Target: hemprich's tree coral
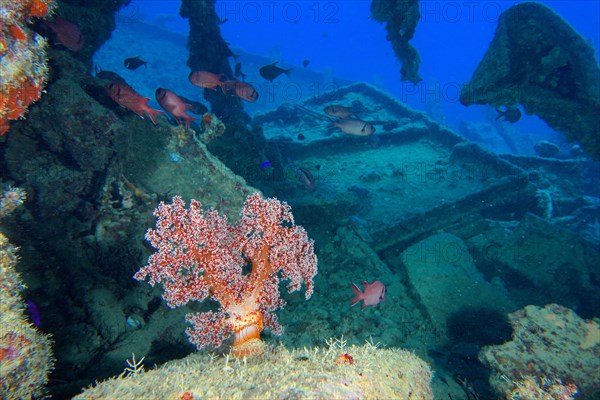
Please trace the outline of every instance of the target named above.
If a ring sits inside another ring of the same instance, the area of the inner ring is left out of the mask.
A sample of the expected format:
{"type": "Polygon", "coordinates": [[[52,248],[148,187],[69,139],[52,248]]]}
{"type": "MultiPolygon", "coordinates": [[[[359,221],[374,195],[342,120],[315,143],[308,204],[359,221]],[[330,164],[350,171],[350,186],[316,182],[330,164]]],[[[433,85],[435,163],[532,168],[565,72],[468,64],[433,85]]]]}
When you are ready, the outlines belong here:
{"type": "Polygon", "coordinates": [[[306,232],[302,227],[295,225],[289,205],[274,198],[264,199],[256,193],[246,199],[239,221],[234,225],[230,225],[225,216],[219,215],[215,209],[202,210],[202,203],[193,199],[188,210],[180,197],[175,195],[172,204],[161,203],[154,213],[158,218],[156,229],[149,229],[145,237],[158,251],[151,256],[147,265],[135,274],[136,279],[143,280],[150,276],[149,284],[163,283],[164,289],[163,297],[171,308],[187,304],[191,300],[201,301],[209,297],[221,304],[221,310],[187,315],[186,319],[194,326],[185,330],[191,341],[200,349],[206,346],[218,347],[230,333],[234,333],[233,355],[239,357],[263,352],[263,344],[259,337],[262,330],[268,328],[278,335],[284,331],[272,311],[282,308],[286,304],[279,296],[279,277],[290,281],[287,286],[289,292],[299,290],[303,281],[306,286],[306,300],[313,294],[313,278],[317,272],[317,258],[314,252],[314,241],[308,239],[306,232]],[[245,274],[244,267],[251,264],[251,271],[245,274]]]}

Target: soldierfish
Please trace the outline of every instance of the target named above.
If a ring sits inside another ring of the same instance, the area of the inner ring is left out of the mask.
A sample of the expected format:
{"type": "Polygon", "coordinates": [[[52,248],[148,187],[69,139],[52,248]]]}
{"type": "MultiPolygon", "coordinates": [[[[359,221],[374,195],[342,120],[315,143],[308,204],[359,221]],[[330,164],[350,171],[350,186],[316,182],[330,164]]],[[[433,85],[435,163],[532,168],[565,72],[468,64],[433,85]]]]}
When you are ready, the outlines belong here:
{"type": "Polygon", "coordinates": [[[291,164],[293,168],[299,181],[310,191],[315,191],[315,179],[312,173],[308,169],[291,164]]]}
{"type": "Polygon", "coordinates": [[[215,89],[220,86],[224,93],[226,92],[223,86],[226,82],[221,81],[222,74],[217,74],[206,71],[194,71],[190,73],[188,78],[190,82],[196,86],[207,89],[217,90],[215,89]]]}
{"type": "Polygon", "coordinates": [[[156,116],[164,114],[162,111],[150,108],[146,103],[151,99],[140,95],[131,87],[125,83],[112,83],[106,86],[106,90],[109,96],[116,102],[123,107],[128,109],[134,112],[144,120],[144,113],[148,115],[152,122],[156,125],[156,116]]]}
{"type": "Polygon", "coordinates": [[[353,283],[351,283],[351,287],[355,295],[355,296],[350,303],[350,306],[352,306],[363,300],[362,310],[368,306],[375,306],[380,303],[384,299],[386,292],[386,287],[379,281],[377,280],[370,284],[365,281],[363,282],[364,288],[364,292],[361,292],[359,288],[353,283]]]}
{"type": "Polygon", "coordinates": [[[257,100],[259,96],[258,92],[249,84],[245,82],[239,81],[227,81],[223,82],[224,86],[221,86],[225,94],[232,89],[234,90],[234,94],[244,100],[249,102],[253,102],[257,100]]]}
{"type": "Polygon", "coordinates": [[[345,119],[341,121],[333,123],[333,126],[341,129],[342,132],[353,135],[362,136],[367,136],[372,134],[376,131],[372,124],[361,120],[355,119],[345,119]]]}
{"type": "Polygon", "coordinates": [[[85,42],[85,38],[77,26],[73,23],[55,14],[54,18],[54,22],[44,20],[43,22],[53,31],[56,37],[56,44],[60,44],[72,51],[78,51],[82,49],[85,42]]]}
{"type": "Polygon", "coordinates": [[[187,114],[185,110],[191,109],[192,105],[185,103],[175,92],[162,88],[158,88],[155,93],[156,99],[160,106],[174,117],[179,124],[179,119],[185,120],[185,125],[187,131],[190,126],[190,122],[198,119],[187,114]]]}
{"type": "Polygon", "coordinates": [[[108,81],[115,83],[126,83],[125,79],[118,74],[112,71],[104,70],[103,70],[96,65],[95,68],[95,76],[100,79],[108,81]]]}
{"type": "Polygon", "coordinates": [[[187,98],[180,95],[179,96],[182,100],[183,101],[191,106],[192,107],[187,110],[195,114],[201,115],[207,113],[208,109],[205,105],[200,102],[191,100],[187,98]]]}
{"type": "Polygon", "coordinates": [[[352,111],[347,107],[339,105],[331,105],[324,108],[324,111],[327,115],[340,118],[346,118],[356,113],[352,111]]]}

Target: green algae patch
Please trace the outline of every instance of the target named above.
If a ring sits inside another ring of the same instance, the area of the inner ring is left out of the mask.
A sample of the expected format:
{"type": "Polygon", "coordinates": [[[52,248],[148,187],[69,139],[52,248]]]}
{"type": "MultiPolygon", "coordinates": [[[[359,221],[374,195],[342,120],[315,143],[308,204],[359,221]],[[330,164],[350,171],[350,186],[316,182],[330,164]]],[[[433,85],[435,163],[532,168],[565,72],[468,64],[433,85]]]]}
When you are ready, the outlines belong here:
{"type": "Polygon", "coordinates": [[[345,340],[330,340],[327,347],[306,348],[297,350],[289,350],[281,346],[272,349],[259,359],[235,359],[228,356],[217,356],[203,352],[190,355],[183,359],[169,362],[158,368],[145,372],[141,361],[128,361],[129,366],[121,376],[112,378],[88,388],[75,399],[201,399],[234,399],[251,398],[274,399],[307,399],[324,398],[365,399],[386,398],[409,399],[433,399],[430,382],[433,376],[428,364],[409,351],[398,349],[381,349],[371,343],[360,346],[346,346],[345,340]]]}

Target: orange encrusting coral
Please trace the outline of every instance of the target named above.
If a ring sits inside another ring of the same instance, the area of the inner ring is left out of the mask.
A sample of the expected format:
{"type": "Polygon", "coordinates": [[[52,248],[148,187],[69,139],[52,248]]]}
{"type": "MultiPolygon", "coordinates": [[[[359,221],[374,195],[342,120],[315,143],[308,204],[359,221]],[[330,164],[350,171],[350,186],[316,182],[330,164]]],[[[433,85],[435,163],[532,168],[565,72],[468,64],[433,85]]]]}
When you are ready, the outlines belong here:
{"type": "Polygon", "coordinates": [[[9,86],[5,93],[0,94],[0,104],[6,111],[6,117],[12,120],[16,119],[26,111],[28,105],[39,99],[41,95],[41,91],[37,84],[27,79],[20,87],[15,87],[9,86]]]}
{"type": "Polygon", "coordinates": [[[23,42],[27,38],[23,30],[16,25],[9,25],[8,28],[9,35],[18,40],[22,40],[23,42]]]}
{"type": "Polygon", "coordinates": [[[27,27],[27,23],[33,18],[45,17],[51,12],[55,5],[53,0],[3,0],[0,7],[3,17],[0,26],[0,58],[4,61],[0,64],[2,79],[0,86],[0,135],[7,133],[10,128],[9,121],[18,119],[23,116],[30,104],[40,98],[47,76],[47,59],[45,49],[46,41],[27,27]]]}
{"type": "Polygon", "coordinates": [[[33,0],[28,3],[26,8],[28,13],[30,17],[46,17],[49,13],[49,5],[50,1],[37,0],[33,0]]]}
{"type": "Polygon", "coordinates": [[[0,109],[3,110],[3,116],[0,120],[0,136],[9,131],[9,120],[16,120],[26,112],[29,105],[40,98],[42,87],[30,80],[26,80],[20,87],[9,86],[0,93],[0,109]]]}

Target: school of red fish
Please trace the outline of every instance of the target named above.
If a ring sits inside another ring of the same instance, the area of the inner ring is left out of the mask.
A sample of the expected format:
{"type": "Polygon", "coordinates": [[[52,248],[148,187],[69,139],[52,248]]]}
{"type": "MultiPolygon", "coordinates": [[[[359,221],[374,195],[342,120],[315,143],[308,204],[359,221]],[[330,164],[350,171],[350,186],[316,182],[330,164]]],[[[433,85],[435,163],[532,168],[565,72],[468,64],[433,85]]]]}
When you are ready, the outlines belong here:
{"type": "MultiPolygon", "coordinates": [[[[121,106],[134,112],[143,119],[146,115],[155,125],[157,115],[164,115],[163,111],[150,108],[147,103],[152,99],[143,96],[136,92],[124,79],[114,72],[97,70],[96,77],[110,81],[105,88],[109,97],[121,106]]],[[[232,95],[248,102],[255,102],[260,95],[253,86],[246,82],[239,80],[223,80],[224,74],[207,71],[192,71],[187,78],[194,85],[203,89],[216,90],[220,88],[224,95],[232,95]]],[[[337,120],[330,119],[334,128],[339,128],[343,133],[358,136],[368,136],[375,133],[375,129],[371,123],[356,118],[357,113],[342,105],[329,105],[324,110],[325,114],[337,120]]],[[[158,87],[155,92],[155,97],[160,106],[178,123],[184,123],[187,131],[190,127],[191,122],[199,119],[188,114],[187,111],[194,112],[195,107],[188,100],[181,97],[171,90],[158,87]]],[[[43,21],[55,35],[55,44],[61,45],[72,51],[79,51],[85,46],[85,39],[77,25],[57,15],[53,21],[43,21]]],[[[279,76],[285,74],[289,76],[291,69],[284,69],[276,66],[276,62],[260,68],[259,72],[261,76],[271,82],[279,76]]],[[[129,62],[137,61],[136,65],[129,69],[148,64],[137,57],[127,58],[125,65],[129,62]]],[[[245,77],[241,72],[241,64],[237,62],[235,75],[245,77]]]]}

